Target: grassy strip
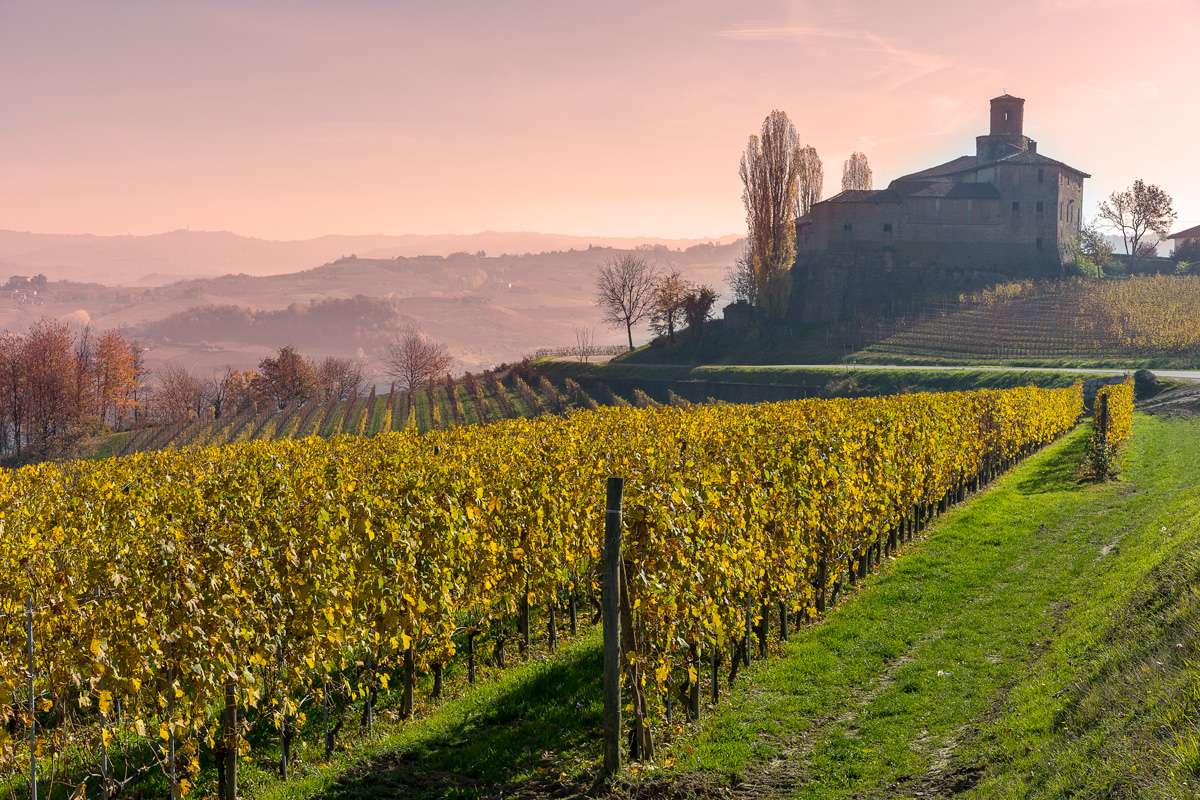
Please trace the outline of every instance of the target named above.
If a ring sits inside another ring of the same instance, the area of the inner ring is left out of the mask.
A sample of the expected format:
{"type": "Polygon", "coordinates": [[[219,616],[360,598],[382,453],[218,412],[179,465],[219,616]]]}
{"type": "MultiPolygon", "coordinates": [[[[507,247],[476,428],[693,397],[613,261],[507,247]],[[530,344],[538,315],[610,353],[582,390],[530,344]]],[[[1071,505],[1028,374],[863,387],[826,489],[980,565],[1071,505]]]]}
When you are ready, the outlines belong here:
{"type": "Polygon", "coordinates": [[[542,650],[534,661],[508,669],[493,680],[483,680],[473,689],[451,683],[458,695],[435,706],[419,709],[416,722],[400,722],[393,708],[399,703],[399,692],[382,695],[374,737],[368,738],[355,730],[344,737],[345,745],[326,763],[317,742],[319,713],[310,715],[310,735],[300,737],[294,746],[293,780],[283,784],[273,772],[277,749],[256,748],[254,758],[243,763],[239,787],[247,797],[264,800],[282,800],[315,796],[343,799],[373,797],[429,798],[451,796],[474,796],[477,788],[578,775],[594,767],[600,757],[601,698],[597,679],[602,670],[602,651],[598,629],[562,646],[552,658],[542,650]]]}
{"type": "MultiPolygon", "coordinates": [[[[1127,369],[1133,371],[1144,368],[1154,370],[1192,370],[1200,368],[1200,358],[1175,356],[1147,356],[1143,357],[1101,357],[1056,359],[1022,358],[1004,359],[1003,365],[1013,368],[1127,369]]],[[[881,364],[941,366],[960,366],[995,365],[995,359],[957,359],[887,352],[869,347],[853,354],[850,358],[861,364],[881,364]]]]}
{"type": "Polygon", "coordinates": [[[963,391],[986,388],[1011,388],[1017,386],[1034,385],[1045,388],[1058,388],[1069,386],[1079,379],[1085,380],[1101,376],[1081,373],[1058,373],[1023,370],[875,370],[838,367],[808,369],[772,366],[728,366],[712,365],[695,367],[666,365],[656,366],[611,362],[601,364],[561,361],[544,361],[537,364],[538,369],[554,380],[572,379],[646,381],[677,381],[776,385],[821,388],[832,394],[893,394],[906,391],[963,391]]]}
{"type": "MultiPolygon", "coordinates": [[[[1200,463],[1200,425],[1138,417],[1124,482],[1086,487],[1072,480],[1089,429],[1083,428],[1015,470],[997,488],[945,518],[932,535],[821,624],[806,629],[784,648],[785,658],[764,662],[688,737],[665,749],[658,767],[675,770],[675,782],[697,778],[726,782],[731,771],[742,780],[794,787],[786,794],[798,797],[886,797],[975,791],[976,796],[1066,796],[1094,784],[1096,755],[1107,758],[1106,777],[1151,771],[1145,783],[1169,780],[1161,768],[1137,763],[1137,749],[1114,743],[1110,734],[1126,726],[1116,721],[1103,731],[1079,716],[1085,708],[1097,711],[1096,679],[1106,678],[1110,690],[1099,695],[1139,704],[1124,673],[1142,674],[1146,656],[1172,644],[1131,642],[1117,621],[1146,607],[1136,589],[1181,550],[1196,550],[1200,494],[1192,477],[1200,463]]],[[[1138,721],[1141,730],[1161,731],[1162,714],[1138,721]]],[[[1178,737],[1197,735],[1196,715],[1178,737]]]]}

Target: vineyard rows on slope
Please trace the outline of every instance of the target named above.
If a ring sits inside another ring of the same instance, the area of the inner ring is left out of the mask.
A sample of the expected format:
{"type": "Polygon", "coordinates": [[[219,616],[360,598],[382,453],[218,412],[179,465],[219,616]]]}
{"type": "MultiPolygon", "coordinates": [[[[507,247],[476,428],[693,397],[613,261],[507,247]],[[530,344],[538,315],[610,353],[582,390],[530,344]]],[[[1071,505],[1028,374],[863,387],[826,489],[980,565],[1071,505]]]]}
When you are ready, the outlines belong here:
{"type": "Polygon", "coordinates": [[[902,356],[960,360],[1195,357],[1200,341],[1200,276],[1139,276],[1122,280],[1043,282],[1023,282],[1003,285],[934,304],[907,315],[865,322],[840,332],[852,347],[865,347],[864,356],[883,358],[902,356]]]}
{"type": "MultiPolygon", "coordinates": [[[[342,434],[373,437],[386,432],[409,430],[425,432],[461,425],[486,424],[502,420],[562,413],[570,409],[593,409],[604,405],[655,408],[660,404],[636,390],[626,398],[603,384],[586,389],[569,379],[557,385],[532,369],[519,363],[502,375],[486,372],[478,376],[450,377],[415,392],[410,403],[408,393],[394,388],[385,394],[352,395],[349,399],[324,402],[315,399],[283,409],[244,413],[217,420],[169,423],[143,428],[130,433],[118,446],[119,455],[196,446],[217,446],[255,440],[271,441],[300,439],[312,436],[327,438],[342,434]]],[[[687,402],[674,397],[673,405],[687,406],[687,402]]]]}

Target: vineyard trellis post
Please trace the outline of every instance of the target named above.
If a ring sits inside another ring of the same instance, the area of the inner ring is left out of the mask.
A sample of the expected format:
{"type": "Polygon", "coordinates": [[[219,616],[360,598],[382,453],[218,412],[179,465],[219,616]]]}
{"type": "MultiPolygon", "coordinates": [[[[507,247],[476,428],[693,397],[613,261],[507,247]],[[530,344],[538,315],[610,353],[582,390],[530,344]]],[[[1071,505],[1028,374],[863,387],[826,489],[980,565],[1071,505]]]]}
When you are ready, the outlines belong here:
{"type": "Polygon", "coordinates": [[[36,749],[36,709],[35,686],[32,594],[27,594],[26,616],[27,649],[29,684],[30,728],[29,732],[30,746],[30,773],[31,777],[30,792],[31,800],[38,800],[36,749]]]}
{"type": "Polygon", "coordinates": [[[1102,394],[1099,398],[1099,421],[1101,445],[1103,451],[1107,456],[1107,449],[1108,407],[1108,394],[1102,394]]]}
{"type": "Polygon", "coordinates": [[[604,760],[602,777],[609,777],[618,773],[621,766],[621,749],[620,612],[621,528],[624,478],[609,477],[606,490],[605,538],[602,595],[602,616],[604,651],[603,693],[604,719],[604,760]]]}

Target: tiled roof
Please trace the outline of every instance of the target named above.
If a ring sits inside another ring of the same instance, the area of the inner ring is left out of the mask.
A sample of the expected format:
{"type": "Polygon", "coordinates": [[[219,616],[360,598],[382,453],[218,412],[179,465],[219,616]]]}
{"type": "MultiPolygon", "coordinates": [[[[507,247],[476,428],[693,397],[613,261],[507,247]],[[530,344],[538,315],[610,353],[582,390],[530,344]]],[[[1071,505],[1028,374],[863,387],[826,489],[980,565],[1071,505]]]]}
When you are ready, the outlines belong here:
{"type": "Polygon", "coordinates": [[[904,197],[954,198],[971,199],[998,199],[1002,195],[995,186],[989,183],[937,181],[919,181],[897,180],[890,185],[889,189],[904,197]]]}
{"type": "Polygon", "coordinates": [[[889,190],[847,190],[820,202],[833,203],[900,203],[900,196],[889,190]]]}
{"type": "Polygon", "coordinates": [[[1002,163],[1009,164],[1026,164],[1064,167],[1088,179],[1092,176],[1064,163],[1031,151],[1021,150],[994,161],[979,165],[976,156],[963,156],[934,167],[900,177],[897,181],[922,180],[949,177],[1002,163]]]}
{"type": "Polygon", "coordinates": [[[974,169],[978,166],[976,156],[963,156],[940,165],[897,178],[896,181],[921,180],[948,176],[958,173],[974,169]]]}
{"type": "MultiPolygon", "coordinates": [[[[1091,175],[1083,172],[1064,163],[1036,153],[1022,150],[1004,157],[992,163],[1050,165],[1064,167],[1086,178],[1092,177],[1091,175]]],[[[980,166],[991,166],[991,163],[980,166]]]]}
{"type": "Polygon", "coordinates": [[[1185,239],[1200,238],[1200,225],[1175,233],[1167,237],[1169,239],[1185,239]]]}

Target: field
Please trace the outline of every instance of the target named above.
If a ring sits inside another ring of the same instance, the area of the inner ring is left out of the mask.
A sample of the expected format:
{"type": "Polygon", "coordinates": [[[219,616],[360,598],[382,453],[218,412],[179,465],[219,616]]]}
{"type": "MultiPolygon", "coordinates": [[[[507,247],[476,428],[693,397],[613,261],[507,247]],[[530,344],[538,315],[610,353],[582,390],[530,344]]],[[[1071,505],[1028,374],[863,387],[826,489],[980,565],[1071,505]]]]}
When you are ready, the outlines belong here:
{"type": "Polygon", "coordinates": [[[881,363],[966,363],[1051,364],[1093,366],[1175,367],[1184,368],[1200,365],[1200,329],[1194,322],[1200,318],[1200,276],[1139,276],[1121,280],[1012,283],[920,308],[913,313],[854,325],[844,325],[832,336],[844,338],[859,360],[881,363]]]}

